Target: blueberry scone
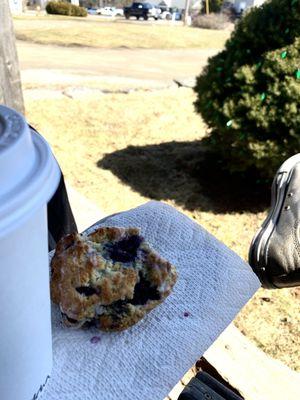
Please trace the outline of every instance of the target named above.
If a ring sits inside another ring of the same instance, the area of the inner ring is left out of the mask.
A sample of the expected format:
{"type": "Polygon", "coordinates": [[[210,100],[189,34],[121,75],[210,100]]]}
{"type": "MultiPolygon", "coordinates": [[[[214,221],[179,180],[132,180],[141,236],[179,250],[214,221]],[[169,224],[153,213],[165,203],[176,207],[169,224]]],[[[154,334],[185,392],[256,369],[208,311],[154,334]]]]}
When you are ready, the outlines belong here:
{"type": "Polygon", "coordinates": [[[100,330],[111,331],[120,331],[128,328],[140,320],[150,311],[162,302],[170,293],[176,281],[177,276],[175,267],[152,250],[136,228],[101,227],[89,235],[71,234],[61,239],[57,245],[55,253],[51,263],[52,270],[51,283],[51,295],[53,302],[59,304],[65,324],[72,327],[95,326],[100,330]]]}

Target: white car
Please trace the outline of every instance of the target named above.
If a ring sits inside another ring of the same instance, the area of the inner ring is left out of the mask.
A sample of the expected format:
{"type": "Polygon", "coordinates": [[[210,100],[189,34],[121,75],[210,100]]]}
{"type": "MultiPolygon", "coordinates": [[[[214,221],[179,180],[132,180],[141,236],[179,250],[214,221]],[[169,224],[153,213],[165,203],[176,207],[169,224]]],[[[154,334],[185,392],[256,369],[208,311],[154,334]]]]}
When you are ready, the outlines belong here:
{"type": "Polygon", "coordinates": [[[121,9],[113,7],[105,7],[97,9],[97,14],[100,15],[114,17],[119,16],[123,16],[124,14],[123,9],[121,9]]]}
{"type": "Polygon", "coordinates": [[[168,11],[162,11],[160,15],[160,18],[164,20],[172,20],[172,14],[168,11]]]}

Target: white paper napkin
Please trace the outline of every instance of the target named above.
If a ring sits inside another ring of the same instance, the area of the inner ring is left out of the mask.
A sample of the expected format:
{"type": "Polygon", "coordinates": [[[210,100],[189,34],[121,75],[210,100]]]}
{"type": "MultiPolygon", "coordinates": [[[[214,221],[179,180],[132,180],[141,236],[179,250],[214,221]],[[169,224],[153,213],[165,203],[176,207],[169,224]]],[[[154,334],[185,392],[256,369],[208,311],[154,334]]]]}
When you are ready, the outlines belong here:
{"type": "Polygon", "coordinates": [[[52,375],[39,397],[42,400],[162,400],[184,374],[215,340],[260,286],[258,279],[251,269],[242,259],[193,221],[166,204],[152,201],[135,209],[110,216],[101,221],[98,225],[127,227],[131,226],[140,227],[143,235],[156,251],[176,266],[178,273],[178,279],[173,292],[164,303],[154,310],[143,320],[129,330],[119,333],[105,333],[94,330],[72,330],[61,325],[59,313],[56,306],[53,307],[53,338],[54,366],[52,375]]]}

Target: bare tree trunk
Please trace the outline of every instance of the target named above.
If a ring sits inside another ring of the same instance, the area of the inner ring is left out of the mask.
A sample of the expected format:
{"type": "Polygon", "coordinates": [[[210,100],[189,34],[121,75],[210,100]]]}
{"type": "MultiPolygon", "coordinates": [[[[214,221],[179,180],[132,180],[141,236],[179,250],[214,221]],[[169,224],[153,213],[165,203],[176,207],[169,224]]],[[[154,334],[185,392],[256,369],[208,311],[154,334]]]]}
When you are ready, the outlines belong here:
{"type": "Polygon", "coordinates": [[[184,25],[188,25],[189,14],[190,4],[190,0],[185,0],[185,5],[184,20],[184,25]]]}
{"type": "Polygon", "coordinates": [[[209,6],[209,0],[206,0],[206,14],[209,14],[210,13],[209,6]]]}
{"type": "Polygon", "coordinates": [[[13,108],[22,113],[24,113],[24,106],[22,90],[20,77],[18,60],[15,42],[15,38],[12,20],[8,0],[1,0],[0,3],[0,103],[13,108]]]}

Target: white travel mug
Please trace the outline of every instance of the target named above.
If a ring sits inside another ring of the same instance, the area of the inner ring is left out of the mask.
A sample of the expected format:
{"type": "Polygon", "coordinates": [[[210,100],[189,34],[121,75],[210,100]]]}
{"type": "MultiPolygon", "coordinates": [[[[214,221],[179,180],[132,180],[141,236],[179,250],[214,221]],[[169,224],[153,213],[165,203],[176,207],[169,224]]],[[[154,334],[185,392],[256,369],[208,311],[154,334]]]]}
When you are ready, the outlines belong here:
{"type": "Polygon", "coordinates": [[[46,141],[39,135],[30,130],[24,118],[15,111],[4,106],[0,106],[0,400],[30,400],[35,399],[50,375],[52,366],[52,353],[48,251],[47,204],[57,188],[60,177],[60,170],[46,141]]]}

